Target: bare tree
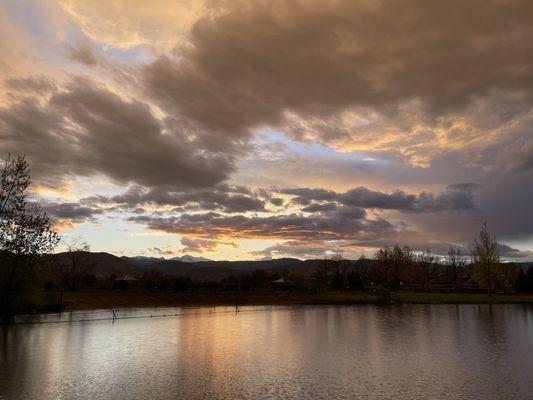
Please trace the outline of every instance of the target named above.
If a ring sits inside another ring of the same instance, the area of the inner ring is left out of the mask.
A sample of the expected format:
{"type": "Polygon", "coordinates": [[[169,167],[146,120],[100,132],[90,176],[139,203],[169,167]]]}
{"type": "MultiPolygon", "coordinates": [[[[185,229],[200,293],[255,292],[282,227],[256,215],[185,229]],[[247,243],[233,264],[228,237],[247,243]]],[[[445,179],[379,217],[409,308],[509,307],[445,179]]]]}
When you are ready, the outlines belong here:
{"type": "Polygon", "coordinates": [[[489,296],[492,296],[493,279],[493,275],[492,271],[494,266],[500,262],[500,258],[498,248],[498,244],[496,238],[490,235],[487,229],[487,223],[485,222],[482,226],[480,233],[479,238],[475,239],[472,251],[472,261],[474,265],[479,265],[482,269],[487,288],[487,292],[489,296]]]}
{"type": "Polygon", "coordinates": [[[389,286],[391,272],[392,256],[392,251],[390,247],[386,246],[376,251],[374,258],[376,262],[378,277],[382,284],[389,286]]]}
{"type": "Polygon", "coordinates": [[[338,251],[333,255],[332,256],[330,259],[332,263],[334,268],[338,271],[339,270],[346,265],[343,257],[342,252],[338,251]]]}
{"type": "Polygon", "coordinates": [[[87,262],[83,263],[83,253],[90,251],[90,245],[83,241],[76,239],[70,241],[67,245],[67,251],[69,260],[67,264],[61,264],[61,272],[62,278],[70,290],[75,290],[79,287],[81,280],[91,272],[91,266],[87,262]]]}
{"type": "Polygon", "coordinates": [[[9,156],[0,171],[0,277],[4,296],[2,300],[2,313],[13,312],[13,297],[22,287],[25,283],[32,282],[36,260],[41,254],[51,252],[61,238],[52,229],[52,224],[47,214],[36,204],[28,201],[26,192],[31,182],[29,166],[23,155],[13,159],[9,156]]]}
{"type": "Polygon", "coordinates": [[[385,281],[387,287],[392,290],[398,290],[402,273],[411,263],[413,258],[413,253],[409,247],[401,247],[396,243],[393,248],[385,247],[376,252],[374,257],[377,262],[377,265],[383,280],[385,281]]]}
{"type": "Polygon", "coordinates": [[[450,246],[447,256],[447,265],[451,273],[454,288],[458,287],[457,286],[458,278],[460,272],[466,264],[467,259],[465,255],[463,255],[459,247],[450,246]]]}
{"type": "Polygon", "coordinates": [[[425,291],[429,291],[429,286],[434,274],[435,266],[435,257],[428,248],[427,250],[421,252],[416,255],[416,262],[421,269],[422,274],[421,275],[424,283],[424,287],[425,291]]]}

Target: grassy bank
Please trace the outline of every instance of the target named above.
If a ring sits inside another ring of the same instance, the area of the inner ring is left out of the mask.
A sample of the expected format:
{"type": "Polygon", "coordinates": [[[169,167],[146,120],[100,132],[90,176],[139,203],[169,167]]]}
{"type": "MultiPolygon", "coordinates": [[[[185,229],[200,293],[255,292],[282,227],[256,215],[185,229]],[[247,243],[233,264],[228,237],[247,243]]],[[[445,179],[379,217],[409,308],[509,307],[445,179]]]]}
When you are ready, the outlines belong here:
{"type": "Polygon", "coordinates": [[[414,292],[399,292],[393,296],[393,299],[403,303],[439,304],[482,304],[529,303],[533,303],[533,294],[496,294],[490,297],[486,294],[478,293],[436,293],[414,292]]]}
{"type": "MultiPolygon", "coordinates": [[[[97,291],[93,292],[68,292],[64,294],[65,311],[119,308],[162,307],[179,306],[224,305],[328,305],[373,304],[377,303],[377,297],[363,292],[340,292],[330,291],[318,294],[303,293],[235,292],[202,293],[186,292],[132,292],[97,291]]],[[[394,303],[452,304],[516,303],[533,303],[533,295],[495,295],[491,298],[485,294],[438,293],[400,292],[392,295],[394,303]]]]}

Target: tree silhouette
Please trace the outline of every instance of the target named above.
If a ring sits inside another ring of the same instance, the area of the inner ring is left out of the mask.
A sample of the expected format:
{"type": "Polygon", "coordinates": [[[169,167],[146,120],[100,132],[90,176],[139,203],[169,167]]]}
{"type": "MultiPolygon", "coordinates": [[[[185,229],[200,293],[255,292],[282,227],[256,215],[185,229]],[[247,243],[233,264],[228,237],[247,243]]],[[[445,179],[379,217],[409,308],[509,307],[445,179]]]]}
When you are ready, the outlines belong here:
{"type": "Polygon", "coordinates": [[[522,268],[520,268],[520,269],[515,282],[515,288],[516,292],[520,293],[523,292],[527,292],[529,288],[528,281],[524,272],[522,268]]]}
{"type": "Polygon", "coordinates": [[[331,287],[337,290],[339,290],[343,289],[343,278],[341,272],[337,269],[333,276],[333,277],[331,281],[331,287]]]}
{"type": "Polygon", "coordinates": [[[460,271],[465,267],[467,259],[462,253],[459,247],[450,246],[447,256],[447,262],[454,288],[456,288],[460,271]]]}
{"type": "Polygon", "coordinates": [[[349,278],[349,288],[353,290],[359,290],[363,288],[363,283],[361,277],[359,273],[352,270],[350,273],[349,278]]]}
{"type": "Polygon", "coordinates": [[[1,303],[1,311],[3,315],[16,311],[16,308],[24,306],[16,303],[25,285],[33,281],[36,260],[41,254],[51,252],[57,244],[60,238],[52,229],[51,221],[46,213],[36,204],[28,201],[26,192],[31,182],[29,166],[23,155],[12,159],[9,155],[0,171],[0,279],[3,292],[1,303]]]}
{"type": "Polygon", "coordinates": [[[421,269],[421,276],[423,280],[424,286],[425,291],[429,291],[429,286],[434,274],[435,267],[434,260],[435,262],[435,257],[428,248],[427,250],[424,251],[417,254],[416,259],[417,263],[421,269]]]}
{"type": "Polygon", "coordinates": [[[90,251],[90,246],[85,242],[78,240],[73,240],[67,245],[68,263],[63,263],[60,270],[63,281],[68,287],[72,291],[76,290],[83,279],[88,276],[91,270],[91,266],[86,259],[84,264],[83,261],[83,254],[90,251]]]}
{"type": "Polygon", "coordinates": [[[382,283],[391,290],[398,291],[400,284],[400,278],[405,269],[412,263],[413,257],[413,253],[409,247],[401,247],[396,243],[393,248],[385,247],[378,250],[375,254],[374,258],[376,261],[382,283]]]}
{"type": "Polygon", "coordinates": [[[493,272],[492,272],[494,265],[500,263],[500,258],[498,248],[498,244],[495,237],[490,235],[487,229],[487,223],[485,222],[482,226],[478,239],[475,239],[472,251],[472,263],[478,265],[482,268],[483,276],[487,286],[487,292],[489,296],[492,296],[493,277],[493,272]]]}

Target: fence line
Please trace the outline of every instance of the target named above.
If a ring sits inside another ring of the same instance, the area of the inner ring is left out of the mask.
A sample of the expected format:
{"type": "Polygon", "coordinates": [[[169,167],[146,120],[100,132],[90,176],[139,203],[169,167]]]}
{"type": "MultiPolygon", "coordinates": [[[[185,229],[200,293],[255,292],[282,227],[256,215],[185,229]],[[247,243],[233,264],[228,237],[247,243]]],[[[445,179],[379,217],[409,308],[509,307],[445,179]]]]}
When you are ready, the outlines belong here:
{"type": "MultiPolygon", "coordinates": [[[[276,309],[288,309],[294,306],[277,306],[265,307],[258,309],[242,309],[238,306],[229,310],[218,311],[214,310],[212,311],[176,313],[158,314],[134,315],[129,315],[113,317],[113,310],[109,310],[110,316],[101,318],[74,319],[64,320],[42,321],[12,321],[10,325],[49,324],[69,323],[84,322],[113,321],[130,319],[176,317],[187,316],[221,314],[234,314],[250,312],[259,312],[270,311],[276,309]]],[[[95,313],[104,312],[106,311],[89,311],[86,313],[95,313]]],[[[128,309],[121,309],[124,311],[128,309]]],[[[116,309],[115,312],[120,310],[116,309]]]]}

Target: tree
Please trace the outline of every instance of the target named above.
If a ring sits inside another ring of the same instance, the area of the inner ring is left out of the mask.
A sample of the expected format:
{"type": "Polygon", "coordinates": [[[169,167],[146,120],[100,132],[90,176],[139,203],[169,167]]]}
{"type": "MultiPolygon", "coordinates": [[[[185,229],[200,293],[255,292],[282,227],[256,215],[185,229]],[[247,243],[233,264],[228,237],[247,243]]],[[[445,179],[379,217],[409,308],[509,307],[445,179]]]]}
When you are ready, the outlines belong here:
{"type": "Polygon", "coordinates": [[[521,267],[518,271],[518,274],[515,281],[515,288],[518,293],[531,293],[533,290],[533,267],[529,267],[526,273],[521,267]]]}
{"type": "Polygon", "coordinates": [[[345,262],[343,258],[341,253],[336,253],[330,258],[326,258],[322,260],[318,265],[314,273],[313,272],[313,277],[322,285],[333,285],[333,280],[336,274],[340,274],[341,268],[345,270],[345,262]]]}
{"type": "Polygon", "coordinates": [[[363,283],[361,277],[361,275],[357,272],[352,270],[350,273],[349,278],[349,288],[353,290],[359,290],[363,288],[363,283]]]}
{"type": "Polygon", "coordinates": [[[337,290],[341,290],[344,288],[343,285],[343,277],[340,271],[337,269],[332,278],[331,283],[331,287],[337,290]]]}
{"type": "Polygon", "coordinates": [[[398,290],[400,282],[400,278],[406,268],[412,263],[413,257],[412,250],[408,247],[401,247],[396,243],[393,248],[385,247],[377,251],[374,258],[375,258],[380,274],[380,278],[386,287],[392,290],[398,290]]]}
{"type": "Polygon", "coordinates": [[[380,249],[375,253],[374,258],[376,261],[378,276],[380,283],[388,287],[390,282],[391,268],[392,250],[387,246],[380,249]]]}
{"type": "Polygon", "coordinates": [[[92,266],[82,262],[83,260],[83,253],[90,251],[90,246],[85,242],[78,240],[72,240],[67,246],[67,251],[69,260],[67,264],[61,264],[61,273],[63,282],[67,285],[69,289],[73,291],[77,289],[84,278],[89,275],[92,266]]]}
{"type": "Polygon", "coordinates": [[[417,254],[416,258],[416,262],[421,269],[421,276],[423,280],[424,286],[425,291],[429,291],[429,285],[433,277],[434,273],[434,269],[435,265],[434,266],[435,257],[428,248],[427,250],[424,251],[417,254]]]}
{"type": "Polygon", "coordinates": [[[520,269],[515,282],[515,289],[517,293],[525,292],[529,291],[528,278],[527,280],[526,275],[524,272],[522,268],[520,268],[520,269]]]}
{"type": "Polygon", "coordinates": [[[60,238],[52,229],[52,224],[47,214],[36,204],[28,201],[26,192],[31,182],[29,166],[23,155],[13,159],[9,156],[0,171],[0,277],[3,294],[1,301],[1,314],[6,314],[15,312],[24,307],[23,300],[23,290],[28,288],[34,281],[35,266],[37,258],[44,253],[52,252],[60,238]]]}
{"type": "Polygon", "coordinates": [[[251,286],[254,288],[259,288],[266,287],[269,285],[270,281],[268,272],[267,272],[263,270],[255,269],[251,274],[251,286]]]}
{"type": "Polygon", "coordinates": [[[478,239],[475,239],[472,251],[472,263],[481,267],[482,268],[483,278],[487,286],[487,292],[489,296],[492,296],[493,281],[493,267],[500,262],[500,258],[498,248],[498,244],[496,238],[490,235],[487,229],[487,223],[485,222],[482,226],[478,239]]]}
{"type": "Polygon", "coordinates": [[[454,288],[456,288],[460,271],[463,269],[466,264],[466,257],[462,253],[459,247],[450,246],[447,256],[447,264],[452,280],[454,288]]]}
{"type": "Polygon", "coordinates": [[[525,275],[525,284],[524,291],[527,292],[533,292],[533,266],[530,266],[528,269],[526,274],[525,275]]]}
{"type": "Polygon", "coordinates": [[[337,271],[344,270],[341,272],[345,272],[346,268],[346,263],[341,252],[337,252],[331,257],[331,261],[333,265],[333,268],[337,271]]]}

